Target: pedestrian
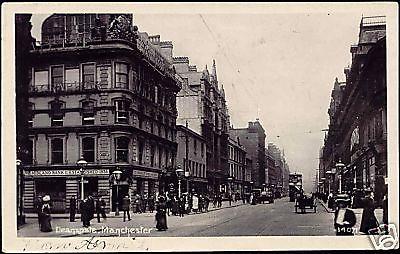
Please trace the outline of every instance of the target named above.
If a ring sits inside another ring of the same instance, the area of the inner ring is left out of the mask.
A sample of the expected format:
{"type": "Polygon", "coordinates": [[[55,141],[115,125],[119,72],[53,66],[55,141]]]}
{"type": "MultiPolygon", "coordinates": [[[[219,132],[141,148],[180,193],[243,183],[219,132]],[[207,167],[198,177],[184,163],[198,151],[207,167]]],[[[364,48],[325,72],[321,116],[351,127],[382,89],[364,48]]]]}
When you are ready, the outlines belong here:
{"type": "Polygon", "coordinates": [[[94,218],[95,212],[95,201],[92,195],[89,195],[88,198],[88,204],[89,214],[90,220],[94,218]]]}
{"type": "Polygon", "coordinates": [[[199,201],[199,203],[198,207],[199,207],[198,209],[201,214],[203,212],[204,200],[202,195],[200,193],[198,201],[199,201]]]}
{"type": "Polygon", "coordinates": [[[228,196],[229,206],[233,205],[232,204],[232,194],[229,193],[228,196]]]}
{"type": "Polygon", "coordinates": [[[154,209],[154,201],[155,203],[154,196],[152,195],[150,195],[148,199],[148,205],[150,214],[151,213],[153,213],[154,209]]]}
{"type": "Polygon", "coordinates": [[[171,209],[172,215],[176,216],[177,214],[178,216],[178,209],[179,203],[178,205],[178,200],[177,196],[173,195],[171,199],[171,209]]]}
{"type": "Polygon", "coordinates": [[[142,194],[141,197],[141,203],[140,201],[141,206],[141,210],[144,214],[146,211],[146,204],[147,200],[146,195],[142,194]]]}
{"type": "Polygon", "coordinates": [[[333,193],[329,193],[328,198],[328,208],[332,209],[334,208],[334,204],[333,193]]]}
{"type": "Polygon", "coordinates": [[[215,208],[217,205],[217,196],[214,192],[213,197],[213,207],[215,208]]]}
{"type": "Polygon", "coordinates": [[[106,220],[106,215],[105,211],[106,203],[104,199],[101,198],[103,197],[99,197],[97,201],[96,199],[96,206],[97,220],[99,224],[100,222],[100,215],[102,216],[103,220],[106,220]]]}
{"type": "Polygon", "coordinates": [[[76,200],[75,196],[72,196],[70,199],[70,209],[69,207],[70,215],[70,222],[75,222],[76,208],[76,200]]]}
{"type": "Polygon", "coordinates": [[[156,227],[158,230],[159,231],[164,231],[168,229],[167,225],[167,221],[166,210],[167,209],[166,205],[166,201],[164,196],[159,196],[159,198],[157,202],[156,213],[155,217],[156,221],[156,227]]]}
{"type": "Polygon", "coordinates": [[[91,213],[90,209],[90,200],[87,198],[85,198],[85,199],[81,201],[80,206],[81,220],[83,223],[83,227],[89,227],[90,225],[91,216],[90,213],[91,213]]]}
{"type": "Polygon", "coordinates": [[[166,198],[166,212],[169,217],[170,215],[170,214],[172,207],[172,197],[167,191],[166,198]]]}
{"type": "Polygon", "coordinates": [[[131,201],[129,197],[128,196],[127,194],[123,199],[122,202],[122,209],[124,213],[123,216],[123,220],[125,223],[126,217],[127,216],[129,222],[131,220],[130,215],[130,205],[131,201]]]}
{"type": "Polygon", "coordinates": [[[182,195],[178,202],[179,208],[178,207],[179,215],[180,217],[184,217],[185,209],[185,197],[186,196],[182,195]]]}
{"type": "Polygon", "coordinates": [[[367,234],[370,234],[369,230],[374,229],[376,229],[379,225],[374,213],[375,209],[373,196],[373,192],[372,191],[368,189],[366,192],[366,197],[363,202],[364,204],[361,222],[360,228],[360,232],[367,234]]]}
{"type": "Polygon", "coordinates": [[[43,201],[43,197],[39,195],[38,195],[35,200],[35,201],[34,205],[35,209],[38,219],[39,229],[40,227],[40,214],[42,209],[43,201]]]}
{"type": "Polygon", "coordinates": [[[209,207],[210,199],[208,195],[205,195],[204,198],[204,206],[205,212],[208,212],[209,211],[209,207]]]}
{"type": "Polygon", "coordinates": [[[336,235],[354,235],[353,228],[356,223],[356,217],[354,211],[348,208],[348,204],[350,203],[350,199],[344,199],[341,198],[336,200],[337,204],[335,210],[334,222],[334,226],[336,231],[336,235]]]}
{"type": "Polygon", "coordinates": [[[40,231],[45,232],[50,232],[52,231],[51,220],[52,219],[51,216],[50,196],[49,195],[45,195],[43,198],[43,202],[41,210],[39,214],[40,226],[40,231]]]}
{"type": "Polygon", "coordinates": [[[137,192],[134,197],[134,201],[133,210],[135,213],[141,213],[140,200],[140,196],[137,192]]]}
{"type": "Polygon", "coordinates": [[[193,201],[192,208],[194,213],[197,213],[199,208],[199,197],[198,199],[197,194],[194,194],[192,198],[192,203],[193,201]]]}

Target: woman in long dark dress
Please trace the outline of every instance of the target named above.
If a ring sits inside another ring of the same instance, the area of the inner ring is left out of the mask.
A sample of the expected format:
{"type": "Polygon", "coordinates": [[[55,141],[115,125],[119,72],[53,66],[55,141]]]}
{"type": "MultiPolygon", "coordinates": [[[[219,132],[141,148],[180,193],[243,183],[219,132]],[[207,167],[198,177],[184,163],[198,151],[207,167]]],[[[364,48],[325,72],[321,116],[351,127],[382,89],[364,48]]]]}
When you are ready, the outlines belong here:
{"type": "Polygon", "coordinates": [[[39,214],[40,226],[40,231],[45,232],[50,232],[52,231],[51,222],[50,203],[50,196],[46,195],[43,199],[43,204],[41,210],[39,214]]]}
{"type": "Polygon", "coordinates": [[[156,210],[157,210],[156,213],[155,217],[156,219],[156,228],[160,231],[164,231],[169,228],[167,227],[167,223],[166,208],[167,210],[166,202],[165,198],[162,196],[160,196],[159,199],[156,210]]]}
{"type": "Polygon", "coordinates": [[[373,196],[372,192],[367,195],[367,196],[364,201],[364,207],[362,215],[361,223],[360,228],[360,232],[362,232],[366,234],[369,234],[368,230],[373,229],[378,227],[378,222],[375,216],[374,209],[375,211],[373,196]]]}

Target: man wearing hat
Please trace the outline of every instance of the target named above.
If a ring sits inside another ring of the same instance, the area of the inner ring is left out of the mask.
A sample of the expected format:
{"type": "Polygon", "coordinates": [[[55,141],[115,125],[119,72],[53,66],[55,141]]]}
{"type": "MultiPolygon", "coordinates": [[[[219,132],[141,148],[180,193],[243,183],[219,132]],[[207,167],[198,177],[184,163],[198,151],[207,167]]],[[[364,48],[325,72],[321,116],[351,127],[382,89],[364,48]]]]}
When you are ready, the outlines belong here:
{"type": "Polygon", "coordinates": [[[379,225],[374,213],[375,209],[373,194],[372,190],[369,187],[366,191],[366,197],[364,200],[363,205],[364,203],[360,228],[360,232],[362,232],[366,234],[369,234],[371,229],[376,229],[379,225]]]}
{"type": "Polygon", "coordinates": [[[347,196],[343,195],[340,195],[336,200],[336,204],[334,222],[334,226],[336,231],[336,235],[354,235],[353,230],[353,228],[356,223],[356,217],[353,211],[352,210],[347,208],[350,202],[350,200],[347,196]]]}

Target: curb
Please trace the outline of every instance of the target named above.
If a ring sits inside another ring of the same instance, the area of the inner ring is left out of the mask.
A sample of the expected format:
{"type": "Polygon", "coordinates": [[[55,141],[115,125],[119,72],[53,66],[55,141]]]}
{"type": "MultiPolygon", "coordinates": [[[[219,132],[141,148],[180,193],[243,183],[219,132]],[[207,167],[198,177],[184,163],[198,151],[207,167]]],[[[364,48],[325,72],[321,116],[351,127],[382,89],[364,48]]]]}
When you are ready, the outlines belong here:
{"type": "MultiPolygon", "coordinates": [[[[246,204],[240,204],[236,205],[228,206],[225,207],[208,209],[210,210],[208,212],[196,213],[190,212],[192,213],[186,214],[185,215],[187,216],[201,214],[215,211],[223,209],[231,208],[241,206],[246,204]]],[[[69,214],[52,214],[52,219],[70,219],[69,214]]],[[[108,217],[106,218],[123,218],[123,212],[122,215],[120,210],[120,215],[116,216],[110,213],[105,215],[108,217]]],[[[32,219],[36,219],[38,218],[36,214],[32,213],[29,213],[25,214],[26,218],[32,219]]],[[[144,213],[139,214],[144,217],[153,217],[153,216],[155,213],[156,212],[150,213],[151,212],[148,212],[144,213]]],[[[80,213],[75,215],[75,220],[80,219],[81,217],[80,213]]],[[[96,219],[96,214],[95,217],[94,219],[96,219]]]]}
{"type": "Polygon", "coordinates": [[[331,209],[327,207],[325,203],[318,199],[318,202],[323,206],[326,211],[326,212],[330,213],[334,213],[335,212],[331,209]]]}

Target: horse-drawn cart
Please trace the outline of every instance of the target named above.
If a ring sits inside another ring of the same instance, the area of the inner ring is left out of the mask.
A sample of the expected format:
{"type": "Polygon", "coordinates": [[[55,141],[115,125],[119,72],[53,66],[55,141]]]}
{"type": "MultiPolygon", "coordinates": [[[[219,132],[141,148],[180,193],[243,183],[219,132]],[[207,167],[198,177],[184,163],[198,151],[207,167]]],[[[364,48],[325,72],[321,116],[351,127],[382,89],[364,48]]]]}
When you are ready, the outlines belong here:
{"type": "Polygon", "coordinates": [[[296,197],[295,206],[295,211],[297,214],[299,209],[301,211],[299,212],[305,213],[306,211],[306,209],[313,209],[314,213],[316,213],[316,208],[317,206],[316,201],[313,196],[309,195],[301,195],[301,194],[296,197]]]}

